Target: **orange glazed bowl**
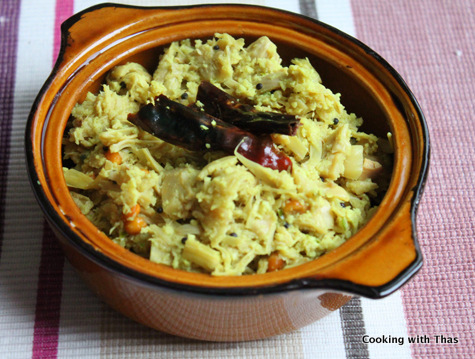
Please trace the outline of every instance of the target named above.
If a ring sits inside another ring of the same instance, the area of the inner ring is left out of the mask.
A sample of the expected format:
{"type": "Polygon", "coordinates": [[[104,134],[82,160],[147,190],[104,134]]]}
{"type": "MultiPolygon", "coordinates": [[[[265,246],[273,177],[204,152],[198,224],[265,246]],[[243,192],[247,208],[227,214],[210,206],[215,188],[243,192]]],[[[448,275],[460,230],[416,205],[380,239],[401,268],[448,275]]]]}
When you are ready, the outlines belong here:
{"type": "Polygon", "coordinates": [[[29,175],[35,195],[48,221],[55,232],[68,260],[92,290],[113,308],[136,321],[161,331],[189,338],[218,341],[235,341],[259,339],[288,332],[310,324],[342,306],[353,296],[381,298],[395,291],[408,281],[422,266],[422,256],[416,239],[415,224],[416,211],[427,173],[429,158],[429,139],[424,117],[413,95],[396,71],[376,53],[357,40],[327,25],[304,16],[269,8],[244,5],[209,5],[182,7],[157,7],[151,8],[104,4],[93,7],[73,16],[62,25],[62,47],[55,67],[36,99],[29,117],[26,130],[26,153],[29,175]],[[341,93],[345,107],[365,119],[362,129],[382,137],[390,130],[394,141],[394,162],[390,185],[378,209],[365,226],[339,247],[317,259],[302,265],[270,273],[238,276],[215,276],[178,270],[149,261],[116,244],[94,226],[81,212],[71,197],[62,172],[62,139],[73,105],[83,100],[88,91],[97,92],[108,71],[115,66],[130,61],[136,61],[150,69],[156,66],[159,55],[167,45],[176,40],[212,38],[215,33],[225,33],[251,41],[265,34],[276,44],[280,55],[286,62],[295,57],[307,57],[320,74],[326,87],[337,93],[341,93]]]}

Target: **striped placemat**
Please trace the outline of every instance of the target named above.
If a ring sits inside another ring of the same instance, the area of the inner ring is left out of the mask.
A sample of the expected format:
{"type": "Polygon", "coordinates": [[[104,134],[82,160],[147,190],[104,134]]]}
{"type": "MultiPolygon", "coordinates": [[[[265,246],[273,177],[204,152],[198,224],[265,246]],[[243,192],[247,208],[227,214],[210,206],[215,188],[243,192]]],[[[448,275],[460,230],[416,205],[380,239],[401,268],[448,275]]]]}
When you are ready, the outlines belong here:
{"type": "MultiPolygon", "coordinates": [[[[475,358],[474,343],[474,225],[475,149],[474,133],[475,63],[475,4],[472,0],[439,1],[315,0],[298,0],[249,1],[245,3],[270,6],[304,14],[328,23],[362,40],[391,63],[401,74],[415,94],[427,118],[432,141],[430,174],[418,217],[417,229],[425,260],[423,269],[418,276],[401,290],[379,302],[356,297],[347,305],[320,321],[292,333],[259,341],[239,343],[212,343],[192,341],[157,332],[130,321],[103,304],[86,288],[65,260],[33,197],[27,178],[23,152],[24,128],[32,102],[52,68],[60,43],[59,25],[67,17],[98,2],[91,0],[17,0],[0,3],[0,201],[0,358],[340,358],[475,358]]],[[[199,1],[169,1],[135,0],[114,2],[141,5],[189,5],[199,1]]]]}

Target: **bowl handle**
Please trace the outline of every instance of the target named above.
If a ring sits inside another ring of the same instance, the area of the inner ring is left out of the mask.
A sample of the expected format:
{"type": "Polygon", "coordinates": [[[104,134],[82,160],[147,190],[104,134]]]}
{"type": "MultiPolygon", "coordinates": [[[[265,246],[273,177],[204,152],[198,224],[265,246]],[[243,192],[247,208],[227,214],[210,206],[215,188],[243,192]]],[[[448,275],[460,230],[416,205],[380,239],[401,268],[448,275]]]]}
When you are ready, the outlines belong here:
{"type": "Polygon", "coordinates": [[[415,210],[416,205],[410,200],[406,200],[395,217],[391,218],[389,223],[379,233],[360,249],[342,260],[321,270],[316,279],[338,280],[336,287],[342,287],[341,281],[343,281],[343,288],[360,295],[376,298],[385,296],[396,290],[401,286],[422,267],[422,255],[417,242],[414,226],[415,210]]]}
{"type": "Polygon", "coordinates": [[[149,17],[143,15],[152,8],[145,8],[116,4],[105,3],[93,6],[75,14],[63,22],[61,26],[61,46],[57,60],[56,67],[58,71],[63,71],[68,76],[75,71],[76,67],[74,64],[81,64],[96,53],[98,47],[103,48],[125,37],[141,31],[151,23],[156,26],[161,25],[165,25],[169,20],[174,9],[170,8],[153,8],[153,20],[149,17]]]}

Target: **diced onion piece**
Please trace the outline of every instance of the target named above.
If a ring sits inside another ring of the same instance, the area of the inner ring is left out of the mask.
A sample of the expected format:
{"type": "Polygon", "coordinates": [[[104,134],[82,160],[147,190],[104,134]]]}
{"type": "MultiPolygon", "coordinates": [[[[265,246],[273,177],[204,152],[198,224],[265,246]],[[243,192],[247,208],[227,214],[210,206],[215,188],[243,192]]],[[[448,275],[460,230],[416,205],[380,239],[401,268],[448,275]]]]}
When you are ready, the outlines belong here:
{"type": "Polygon", "coordinates": [[[275,89],[279,88],[280,86],[281,81],[285,80],[285,78],[287,75],[286,69],[282,68],[281,70],[277,70],[276,72],[269,74],[263,77],[260,81],[262,85],[261,89],[259,90],[262,92],[266,92],[275,89]]]}
{"type": "Polygon", "coordinates": [[[345,169],[344,170],[344,177],[354,180],[358,179],[361,175],[363,170],[363,146],[359,145],[353,145],[348,152],[344,164],[345,169]]]}
{"type": "Polygon", "coordinates": [[[330,181],[326,181],[321,185],[325,190],[325,196],[328,198],[337,198],[344,202],[345,202],[349,201],[350,197],[348,192],[342,187],[330,181]]]}
{"type": "Polygon", "coordinates": [[[292,152],[295,156],[298,161],[301,161],[307,154],[309,149],[301,139],[296,136],[278,135],[271,136],[275,143],[283,146],[287,150],[292,152]]]}
{"type": "Polygon", "coordinates": [[[354,181],[348,182],[346,186],[348,190],[359,196],[365,193],[375,190],[378,186],[377,184],[373,182],[372,182],[370,178],[362,180],[361,179],[354,181]]]}
{"type": "Polygon", "coordinates": [[[80,189],[89,189],[92,184],[94,181],[92,178],[85,174],[79,171],[74,169],[70,169],[63,167],[63,172],[67,186],[70,187],[80,189]]]}
{"type": "Polygon", "coordinates": [[[252,58],[275,58],[278,56],[276,51],[277,49],[276,45],[266,36],[262,36],[247,47],[247,51],[248,55],[252,58]]]}
{"type": "Polygon", "coordinates": [[[363,162],[362,171],[362,173],[359,179],[363,180],[368,178],[373,179],[375,178],[382,172],[383,168],[382,166],[379,162],[365,158],[363,162]]]}

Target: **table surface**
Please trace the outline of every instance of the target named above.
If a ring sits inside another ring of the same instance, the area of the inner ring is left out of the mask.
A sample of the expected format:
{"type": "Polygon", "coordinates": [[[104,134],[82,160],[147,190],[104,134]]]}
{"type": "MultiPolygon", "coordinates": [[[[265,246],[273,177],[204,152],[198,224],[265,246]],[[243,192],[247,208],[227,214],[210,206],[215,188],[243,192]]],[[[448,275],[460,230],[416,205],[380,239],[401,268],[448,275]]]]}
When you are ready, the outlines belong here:
{"type": "MultiPolygon", "coordinates": [[[[424,257],[424,267],[415,278],[395,294],[378,302],[356,297],[346,306],[320,321],[292,333],[264,340],[240,343],[219,343],[197,342],[160,333],[130,321],[103,304],[82,283],[64,258],[33,197],[26,174],[23,146],[25,124],[32,102],[52,68],[59,46],[59,24],[73,14],[98,2],[91,0],[25,0],[0,2],[0,214],[0,358],[196,358],[436,358],[475,358],[474,343],[474,225],[475,149],[473,135],[475,131],[474,111],[475,85],[475,4],[474,0],[434,1],[323,0],[255,1],[250,3],[281,8],[314,17],[354,36],[368,45],[388,61],[403,77],[417,98],[427,119],[431,140],[431,165],[428,180],[417,218],[417,232],[424,257]],[[380,340],[391,337],[403,339],[398,343],[363,343],[363,335],[380,340]],[[425,342],[410,344],[409,338],[425,337],[425,342]]],[[[182,5],[198,3],[193,1],[141,1],[115,1],[143,5],[182,5]]]]}

